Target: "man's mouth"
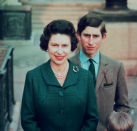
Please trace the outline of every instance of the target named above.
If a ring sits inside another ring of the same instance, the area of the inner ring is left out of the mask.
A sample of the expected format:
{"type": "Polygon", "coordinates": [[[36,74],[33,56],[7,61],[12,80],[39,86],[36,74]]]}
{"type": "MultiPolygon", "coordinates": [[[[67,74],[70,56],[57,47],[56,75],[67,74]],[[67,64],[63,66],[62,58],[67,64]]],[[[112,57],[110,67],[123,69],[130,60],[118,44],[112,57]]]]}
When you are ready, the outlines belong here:
{"type": "Polygon", "coordinates": [[[96,47],[87,47],[87,49],[94,49],[96,47]]]}

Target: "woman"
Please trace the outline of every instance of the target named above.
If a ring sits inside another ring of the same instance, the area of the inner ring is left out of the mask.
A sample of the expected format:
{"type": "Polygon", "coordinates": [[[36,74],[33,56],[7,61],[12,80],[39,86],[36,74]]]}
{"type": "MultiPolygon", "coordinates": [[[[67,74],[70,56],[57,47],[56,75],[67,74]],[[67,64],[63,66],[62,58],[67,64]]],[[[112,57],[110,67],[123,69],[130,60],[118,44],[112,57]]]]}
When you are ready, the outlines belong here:
{"type": "Polygon", "coordinates": [[[75,50],[77,46],[78,41],[75,34],[75,30],[73,26],[69,21],[61,20],[55,20],[50,23],[45,27],[40,39],[40,47],[44,50],[49,52],[50,60],[42,65],[32,70],[27,73],[22,101],[21,114],[21,121],[24,131],[95,131],[97,126],[98,120],[96,97],[93,83],[93,79],[90,72],[83,69],[77,66],[70,61],[68,59],[70,52],[75,50]]]}

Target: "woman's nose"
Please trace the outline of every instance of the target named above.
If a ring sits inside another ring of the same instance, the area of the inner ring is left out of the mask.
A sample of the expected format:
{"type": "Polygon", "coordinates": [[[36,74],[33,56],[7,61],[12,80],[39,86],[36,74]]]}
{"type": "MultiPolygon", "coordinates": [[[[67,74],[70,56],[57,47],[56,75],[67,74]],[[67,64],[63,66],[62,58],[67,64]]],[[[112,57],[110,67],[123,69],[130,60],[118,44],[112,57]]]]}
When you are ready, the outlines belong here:
{"type": "Polygon", "coordinates": [[[57,52],[60,54],[64,53],[63,52],[63,50],[61,46],[60,45],[57,52]]]}

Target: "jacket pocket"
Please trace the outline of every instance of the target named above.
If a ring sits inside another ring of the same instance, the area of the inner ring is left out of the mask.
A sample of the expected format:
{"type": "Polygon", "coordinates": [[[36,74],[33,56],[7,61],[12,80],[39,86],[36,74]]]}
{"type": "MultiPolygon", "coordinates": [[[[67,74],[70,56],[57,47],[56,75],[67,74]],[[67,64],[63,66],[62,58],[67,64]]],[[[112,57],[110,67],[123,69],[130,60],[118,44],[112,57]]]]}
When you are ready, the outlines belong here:
{"type": "Polygon", "coordinates": [[[101,87],[102,87],[102,90],[108,90],[116,87],[115,83],[113,81],[109,83],[103,83],[101,87]]]}
{"type": "Polygon", "coordinates": [[[105,88],[106,87],[113,85],[113,83],[107,83],[109,84],[104,84],[105,88]]]}

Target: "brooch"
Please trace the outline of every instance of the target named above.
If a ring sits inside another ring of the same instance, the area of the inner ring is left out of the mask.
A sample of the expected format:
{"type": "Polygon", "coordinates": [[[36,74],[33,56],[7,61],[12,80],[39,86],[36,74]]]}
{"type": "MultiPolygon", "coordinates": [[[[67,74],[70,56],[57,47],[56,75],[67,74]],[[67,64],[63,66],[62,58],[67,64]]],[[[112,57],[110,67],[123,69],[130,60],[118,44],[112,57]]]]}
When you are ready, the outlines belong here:
{"type": "Polygon", "coordinates": [[[73,66],[73,70],[76,74],[79,70],[77,66],[75,66],[77,67],[73,66]]]}

